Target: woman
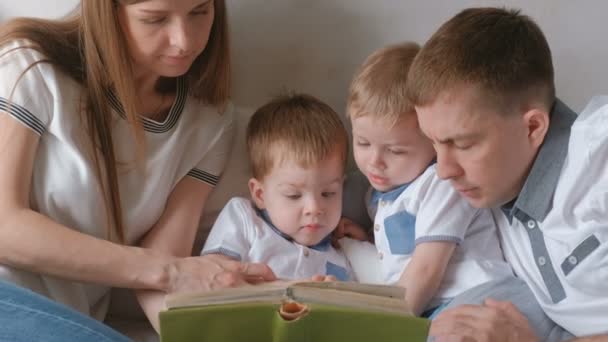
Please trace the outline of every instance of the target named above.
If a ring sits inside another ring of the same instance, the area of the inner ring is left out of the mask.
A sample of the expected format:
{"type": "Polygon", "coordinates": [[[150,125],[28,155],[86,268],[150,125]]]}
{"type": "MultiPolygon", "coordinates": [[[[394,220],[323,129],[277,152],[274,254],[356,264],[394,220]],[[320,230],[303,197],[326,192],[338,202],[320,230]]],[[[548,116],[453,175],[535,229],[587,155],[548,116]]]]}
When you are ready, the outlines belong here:
{"type": "Polygon", "coordinates": [[[0,195],[0,281],[0,323],[0,336],[22,336],[18,330],[8,330],[13,322],[34,335],[20,337],[25,340],[54,340],[41,331],[46,325],[57,340],[111,340],[123,338],[94,320],[71,311],[66,306],[101,320],[106,313],[110,287],[124,287],[136,290],[138,300],[154,327],[158,330],[157,316],[166,293],[233,286],[260,279],[271,280],[275,277],[266,265],[243,264],[216,256],[189,257],[204,203],[221,174],[231,142],[232,118],[228,104],[229,82],[229,62],[225,5],[223,0],[82,0],[77,13],[65,20],[15,19],[0,28],[0,195]],[[73,324],[86,327],[93,335],[75,335],[73,324]],[[61,304],[51,303],[24,288],[28,288],[61,304]],[[45,313],[33,318],[32,311],[45,313]]]}

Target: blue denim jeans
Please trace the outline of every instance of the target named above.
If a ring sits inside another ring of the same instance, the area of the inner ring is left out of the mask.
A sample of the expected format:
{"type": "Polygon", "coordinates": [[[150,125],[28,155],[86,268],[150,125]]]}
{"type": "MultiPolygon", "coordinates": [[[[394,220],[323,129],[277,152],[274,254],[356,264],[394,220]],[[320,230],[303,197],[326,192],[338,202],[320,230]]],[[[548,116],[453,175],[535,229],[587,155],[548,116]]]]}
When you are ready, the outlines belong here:
{"type": "Polygon", "coordinates": [[[98,321],[31,291],[0,280],[0,341],[22,342],[39,341],[55,342],[66,341],[79,341],[130,342],[130,339],[98,321]]]}

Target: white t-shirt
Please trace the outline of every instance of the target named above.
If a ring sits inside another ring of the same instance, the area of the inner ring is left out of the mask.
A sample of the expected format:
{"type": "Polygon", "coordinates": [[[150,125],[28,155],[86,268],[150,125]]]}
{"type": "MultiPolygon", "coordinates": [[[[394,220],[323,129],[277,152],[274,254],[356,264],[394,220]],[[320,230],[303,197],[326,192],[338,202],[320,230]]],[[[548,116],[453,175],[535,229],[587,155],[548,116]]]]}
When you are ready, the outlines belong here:
{"type": "Polygon", "coordinates": [[[415,246],[421,243],[436,241],[453,242],[457,244],[438,290],[429,304],[429,308],[438,305],[468,289],[488,281],[512,276],[511,269],[504,259],[499,244],[496,228],[489,210],[473,208],[455,191],[449,182],[439,179],[436,173],[435,165],[431,165],[414,181],[387,192],[382,193],[371,189],[368,193],[368,209],[370,217],[374,217],[374,231],[375,243],[382,268],[385,283],[390,284],[396,283],[411,259],[415,246]]]}
{"type": "MultiPolygon", "coordinates": [[[[33,168],[30,198],[31,208],[70,228],[86,234],[105,239],[107,222],[103,200],[95,173],[86,130],[83,126],[80,113],[84,103],[81,85],[49,63],[37,63],[26,72],[14,88],[16,80],[29,66],[44,57],[33,49],[23,48],[7,53],[0,60],[0,111],[6,112],[40,136],[33,168]]],[[[188,96],[187,84],[179,79],[174,103],[164,122],[158,122],[142,117],[146,147],[144,159],[138,168],[133,167],[135,158],[135,145],[130,129],[113,94],[108,94],[114,120],[112,130],[117,161],[122,164],[118,173],[127,244],[135,244],[155,223],[164,211],[167,199],[178,182],[188,175],[213,186],[218,182],[231,146],[233,128],[232,107],[221,114],[216,108],[207,106],[188,96]]],[[[108,287],[74,282],[24,271],[0,265],[0,278],[22,285],[85,313],[101,319],[105,314],[108,301],[108,287]]],[[[12,48],[25,45],[22,41],[3,47],[0,55],[12,48]]]]}
{"type": "Polygon", "coordinates": [[[522,190],[514,204],[492,210],[499,226],[505,255],[518,277],[526,281],[546,314],[558,324],[575,335],[580,336],[608,333],[608,96],[595,98],[579,116],[558,100],[552,110],[549,129],[522,190]]]}
{"type": "Polygon", "coordinates": [[[222,254],[239,261],[248,262],[264,263],[268,265],[279,279],[305,279],[317,275],[334,275],[339,280],[353,280],[353,274],[350,264],[343,253],[333,248],[328,237],[315,246],[305,246],[297,243],[276,228],[262,210],[256,209],[250,200],[236,197],[230,200],[221,212],[208,237],[201,254],[222,254]]]}

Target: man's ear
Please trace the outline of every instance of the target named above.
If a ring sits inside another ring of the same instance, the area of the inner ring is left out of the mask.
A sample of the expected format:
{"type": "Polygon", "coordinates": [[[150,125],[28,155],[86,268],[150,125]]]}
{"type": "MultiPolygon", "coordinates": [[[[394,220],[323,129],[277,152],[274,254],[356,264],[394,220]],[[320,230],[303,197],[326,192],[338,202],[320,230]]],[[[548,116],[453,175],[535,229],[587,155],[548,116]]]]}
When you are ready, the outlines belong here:
{"type": "Polygon", "coordinates": [[[535,148],[539,148],[542,144],[548,131],[549,126],[550,122],[549,113],[543,109],[537,108],[533,108],[524,113],[523,117],[524,121],[527,126],[528,130],[528,139],[530,144],[535,148]]]}
{"type": "Polygon", "coordinates": [[[251,198],[255,204],[258,209],[265,209],[264,200],[264,191],[261,182],[255,178],[250,178],[248,184],[251,197],[251,198]]]}

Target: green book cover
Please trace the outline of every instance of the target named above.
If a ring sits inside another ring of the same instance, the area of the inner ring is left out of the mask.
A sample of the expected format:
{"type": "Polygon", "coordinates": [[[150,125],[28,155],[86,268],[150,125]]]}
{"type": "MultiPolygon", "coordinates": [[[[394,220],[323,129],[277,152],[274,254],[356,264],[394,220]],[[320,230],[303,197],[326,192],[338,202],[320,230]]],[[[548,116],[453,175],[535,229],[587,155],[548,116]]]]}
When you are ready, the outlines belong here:
{"type": "Polygon", "coordinates": [[[297,282],[293,283],[278,283],[267,286],[257,286],[167,297],[167,310],[160,312],[161,342],[216,341],[281,341],[298,342],[303,341],[327,342],[347,341],[352,342],[426,341],[430,321],[411,315],[404,300],[404,290],[399,287],[336,282],[324,283],[297,282]]]}

